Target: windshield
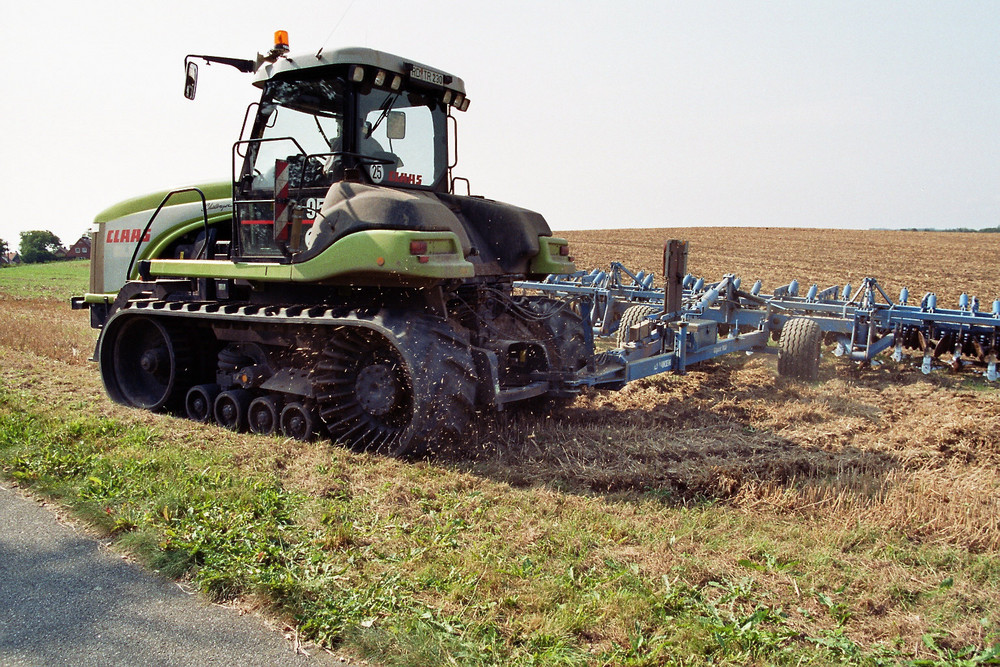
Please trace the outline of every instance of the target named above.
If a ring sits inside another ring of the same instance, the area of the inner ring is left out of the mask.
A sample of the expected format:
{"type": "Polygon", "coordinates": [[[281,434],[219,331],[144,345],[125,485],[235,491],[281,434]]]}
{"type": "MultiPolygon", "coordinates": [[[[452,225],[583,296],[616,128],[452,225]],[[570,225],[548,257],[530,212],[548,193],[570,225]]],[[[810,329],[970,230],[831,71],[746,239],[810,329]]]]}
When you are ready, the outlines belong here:
{"type": "Polygon", "coordinates": [[[349,85],[342,79],[318,72],[313,78],[269,81],[265,86],[250,139],[241,141],[235,146],[244,167],[237,181],[237,211],[241,257],[274,257],[297,252],[318,215],[328,189],[336,182],[349,177],[391,187],[441,190],[447,187],[447,114],[444,104],[432,95],[349,85]],[[294,201],[292,220],[291,232],[275,231],[286,227],[281,222],[275,223],[275,176],[278,163],[287,164],[287,199],[294,201]]]}
{"type": "Polygon", "coordinates": [[[402,187],[433,188],[444,175],[447,168],[446,114],[438,101],[430,97],[410,92],[394,92],[374,90],[359,98],[359,116],[362,120],[359,138],[359,153],[372,157],[366,168],[373,183],[402,187]]]}

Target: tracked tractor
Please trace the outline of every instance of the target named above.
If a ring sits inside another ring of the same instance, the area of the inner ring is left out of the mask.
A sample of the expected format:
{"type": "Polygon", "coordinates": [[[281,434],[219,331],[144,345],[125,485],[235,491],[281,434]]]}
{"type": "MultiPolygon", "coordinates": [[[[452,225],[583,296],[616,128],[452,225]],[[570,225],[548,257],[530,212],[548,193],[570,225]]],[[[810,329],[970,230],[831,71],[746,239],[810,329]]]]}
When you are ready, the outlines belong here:
{"type": "Polygon", "coordinates": [[[461,78],[401,57],[360,47],[289,56],[286,34],[277,33],[275,48],[253,60],[191,55],[186,60],[185,96],[196,98],[199,61],[227,65],[251,75],[262,96],[247,109],[239,139],[232,147],[232,180],[162,192],[116,204],[96,217],[90,293],[73,299],[74,307],[90,309],[92,326],[100,329],[95,355],[107,394],[118,403],[151,410],[170,410],[235,429],[307,439],[319,434],[351,447],[397,455],[420,452],[442,441],[461,441],[477,411],[495,410],[523,400],[570,395],[579,389],[569,381],[594,358],[590,326],[567,300],[517,295],[512,283],[575,271],[566,240],[553,237],[541,214],[468,194],[468,182],[452,174],[457,161],[456,114],[470,106],[461,78]],[[454,192],[464,181],[466,195],[454,192]]]}

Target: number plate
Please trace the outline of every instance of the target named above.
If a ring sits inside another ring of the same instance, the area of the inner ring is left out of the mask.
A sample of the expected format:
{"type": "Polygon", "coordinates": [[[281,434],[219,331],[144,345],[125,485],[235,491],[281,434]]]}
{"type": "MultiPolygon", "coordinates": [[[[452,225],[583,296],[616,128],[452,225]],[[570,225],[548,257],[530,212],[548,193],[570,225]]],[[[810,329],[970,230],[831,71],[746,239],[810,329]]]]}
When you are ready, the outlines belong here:
{"type": "Polygon", "coordinates": [[[411,73],[412,78],[416,79],[437,85],[444,86],[444,74],[425,68],[417,66],[413,66],[411,73]]]}

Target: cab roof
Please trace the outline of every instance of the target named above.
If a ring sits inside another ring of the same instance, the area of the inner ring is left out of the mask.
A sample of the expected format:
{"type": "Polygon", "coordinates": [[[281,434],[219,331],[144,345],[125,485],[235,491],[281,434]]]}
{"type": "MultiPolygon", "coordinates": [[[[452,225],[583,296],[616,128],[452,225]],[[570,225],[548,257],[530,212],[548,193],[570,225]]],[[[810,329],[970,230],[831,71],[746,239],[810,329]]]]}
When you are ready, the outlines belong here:
{"type": "Polygon", "coordinates": [[[336,49],[326,49],[314,54],[280,55],[272,61],[265,61],[257,68],[254,83],[257,87],[263,87],[266,82],[278,75],[302,70],[339,65],[345,66],[356,65],[402,76],[404,81],[414,77],[414,72],[429,73],[420,77],[421,83],[425,85],[433,79],[439,83],[441,88],[451,90],[455,93],[465,94],[464,82],[458,77],[420,63],[391,54],[363,47],[348,47],[336,49]]]}

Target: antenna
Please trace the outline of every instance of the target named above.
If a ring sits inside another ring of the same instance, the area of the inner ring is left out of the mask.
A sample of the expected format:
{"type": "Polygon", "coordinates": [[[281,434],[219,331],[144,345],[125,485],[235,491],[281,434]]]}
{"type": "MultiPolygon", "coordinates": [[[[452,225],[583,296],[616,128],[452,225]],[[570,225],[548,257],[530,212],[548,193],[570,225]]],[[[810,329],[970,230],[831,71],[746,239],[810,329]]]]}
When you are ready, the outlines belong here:
{"type": "Polygon", "coordinates": [[[352,0],[347,6],[339,19],[329,34],[324,40],[316,54],[316,57],[319,57],[328,42],[339,27],[348,13],[357,0],[352,0]]]}

